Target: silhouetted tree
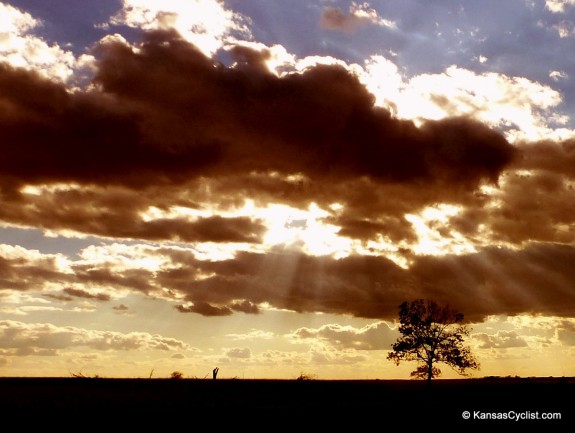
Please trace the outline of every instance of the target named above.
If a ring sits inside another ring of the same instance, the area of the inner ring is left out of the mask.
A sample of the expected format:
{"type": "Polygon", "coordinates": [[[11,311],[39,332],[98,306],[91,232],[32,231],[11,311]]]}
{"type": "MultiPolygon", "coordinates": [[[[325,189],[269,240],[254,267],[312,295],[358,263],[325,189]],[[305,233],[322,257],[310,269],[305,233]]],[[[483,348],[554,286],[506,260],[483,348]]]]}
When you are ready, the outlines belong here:
{"type": "Polygon", "coordinates": [[[213,369],[213,380],[216,380],[218,372],[219,372],[219,367],[217,367],[213,369]]]}
{"type": "Polygon", "coordinates": [[[392,346],[393,351],[388,354],[388,359],[393,360],[397,366],[402,361],[417,361],[419,365],[410,375],[414,377],[427,379],[429,385],[432,378],[440,375],[441,371],[434,366],[438,363],[444,363],[455,369],[460,375],[466,375],[467,369],[479,369],[479,364],[473,356],[469,347],[463,346],[464,338],[469,336],[470,330],[467,326],[461,324],[464,318],[463,314],[455,311],[447,306],[441,306],[435,301],[420,299],[409,302],[404,302],[399,307],[399,332],[402,334],[392,346]]]}

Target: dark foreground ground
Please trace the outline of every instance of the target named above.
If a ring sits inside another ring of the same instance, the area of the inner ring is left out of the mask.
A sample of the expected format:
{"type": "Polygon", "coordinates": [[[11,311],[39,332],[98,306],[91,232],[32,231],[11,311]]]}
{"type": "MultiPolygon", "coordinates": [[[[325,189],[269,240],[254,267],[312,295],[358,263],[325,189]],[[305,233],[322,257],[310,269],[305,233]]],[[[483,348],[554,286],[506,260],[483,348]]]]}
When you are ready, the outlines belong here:
{"type": "Polygon", "coordinates": [[[224,431],[224,426],[233,426],[238,430],[277,430],[281,427],[299,426],[303,432],[313,425],[327,428],[347,425],[370,426],[373,431],[390,431],[393,425],[404,427],[408,433],[416,426],[459,426],[467,430],[486,431],[500,428],[533,431],[570,431],[575,424],[575,378],[543,378],[435,380],[429,388],[423,381],[399,380],[311,380],[179,379],[21,378],[0,378],[0,419],[5,422],[16,422],[20,431],[32,426],[74,428],[107,426],[109,432],[122,425],[150,427],[161,424],[166,432],[169,427],[193,431],[224,431]],[[542,419],[550,413],[560,415],[561,419],[542,419]]]}

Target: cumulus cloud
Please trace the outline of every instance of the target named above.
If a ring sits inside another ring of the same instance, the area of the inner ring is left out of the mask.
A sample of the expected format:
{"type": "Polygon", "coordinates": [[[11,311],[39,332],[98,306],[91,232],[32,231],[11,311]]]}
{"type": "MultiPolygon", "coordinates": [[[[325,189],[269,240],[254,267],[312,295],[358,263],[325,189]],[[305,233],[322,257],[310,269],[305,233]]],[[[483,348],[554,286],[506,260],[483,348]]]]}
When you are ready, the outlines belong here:
{"type": "Polygon", "coordinates": [[[550,127],[556,108],[563,100],[560,92],[550,87],[523,77],[511,77],[493,72],[479,73],[452,65],[440,74],[422,74],[414,77],[404,84],[402,90],[396,97],[398,116],[414,119],[436,119],[450,116],[467,115],[505,131],[507,137],[512,141],[523,140],[535,140],[550,136],[553,131],[550,127]]]}
{"type": "Polygon", "coordinates": [[[545,5],[546,3],[546,6],[551,12],[556,13],[561,13],[565,12],[566,7],[575,5],[575,0],[546,0],[545,5]]]}
{"type": "Polygon", "coordinates": [[[342,349],[371,350],[389,350],[392,344],[400,334],[384,322],[378,322],[361,328],[357,328],[335,324],[324,325],[317,329],[303,328],[298,329],[290,336],[296,340],[318,339],[332,346],[342,349]]]}
{"type": "Polygon", "coordinates": [[[479,349],[488,349],[493,348],[498,349],[518,347],[526,347],[528,342],[514,331],[499,331],[493,335],[489,335],[485,333],[479,333],[473,334],[473,339],[477,340],[480,344],[479,349]]]}
{"type": "Polygon", "coordinates": [[[563,20],[558,23],[554,24],[553,27],[557,32],[559,34],[560,38],[564,38],[573,37],[575,34],[575,27],[571,21],[563,20]]]}
{"type": "Polygon", "coordinates": [[[225,8],[221,1],[213,0],[194,0],[190,1],[178,0],[167,0],[160,2],[152,0],[122,0],[122,9],[110,20],[111,24],[123,24],[133,27],[148,30],[174,29],[185,38],[197,46],[208,55],[214,54],[217,50],[223,46],[226,38],[235,31],[245,33],[249,32],[243,23],[240,16],[225,8]]]}
{"type": "Polygon", "coordinates": [[[85,347],[95,350],[185,350],[189,348],[188,344],[176,339],[140,332],[122,333],[118,332],[89,330],[75,327],[61,327],[48,323],[26,323],[4,319],[0,324],[0,347],[7,350],[16,355],[27,355],[47,353],[54,354],[58,351],[65,350],[75,347],[85,347]]]}
{"type": "Polygon", "coordinates": [[[225,356],[230,357],[228,358],[249,359],[251,356],[251,350],[248,348],[233,348],[225,350],[225,356]]]}
{"type": "Polygon", "coordinates": [[[31,34],[31,30],[42,25],[40,21],[10,5],[0,3],[0,50],[0,61],[16,67],[27,69],[48,78],[60,81],[65,81],[73,75],[76,64],[76,59],[72,53],[63,49],[57,44],[49,45],[42,39],[31,34]]]}
{"type": "Polygon", "coordinates": [[[32,289],[36,287],[42,287],[52,281],[56,282],[61,281],[66,279],[66,274],[62,270],[59,263],[60,256],[56,255],[43,255],[36,251],[28,251],[23,248],[5,245],[1,245],[0,250],[0,280],[2,284],[1,288],[4,290],[25,290],[32,289]]]}
{"type": "Polygon", "coordinates": [[[554,71],[556,70],[549,72],[549,76],[554,80],[557,81],[561,79],[565,79],[569,77],[567,73],[563,71],[554,71]]]}
{"type": "Polygon", "coordinates": [[[249,332],[242,334],[227,334],[226,336],[235,340],[243,340],[260,339],[269,340],[274,338],[275,334],[271,332],[260,330],[253,330],[249,332]]]}

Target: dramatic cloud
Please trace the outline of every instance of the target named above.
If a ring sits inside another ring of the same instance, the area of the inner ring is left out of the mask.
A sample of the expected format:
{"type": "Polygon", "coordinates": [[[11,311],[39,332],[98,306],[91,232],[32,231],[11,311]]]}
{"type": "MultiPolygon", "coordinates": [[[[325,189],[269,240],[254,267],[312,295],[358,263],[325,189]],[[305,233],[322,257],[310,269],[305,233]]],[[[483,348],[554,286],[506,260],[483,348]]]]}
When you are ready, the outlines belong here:
{"type": "MultiPolygon", "coordinates": [[[[407,299],[432,298],[461,310],[469,321],[482,321],[486,316],[502,314],[517,315],[525,313],[570,317],[575,315],[572,305],[575,297],[571,283],[575,278],[575,272],[570,264],[575,260],[575,248],[561,244],[539,243],[517,250],[495,247],[485,247],[474,253],[438,256],[413,256],[407,269],[383,257],[352,255],[338,259],[327,256],[310,256],[300,252],[280,250],[263,253],[238,252],[232,258],[219,260],[200,260],[192,250],[148,247],[149,260],[101,261],[79,260],[59,267],[53,258],[3,258],[0,273],[4,289],[15,291],[39,291],[51,296],[44,298],[52,303],[68,302],[74,298],[105,301],[112,292],[116,299],[131,292],[140,293],[174,302],[178,311],[209,316],[228,316],[236,313],[257,314],[271,307],[290,311],[344,314],[360,317],[393,320],[397,317],[398,305],[407,299]],[[62,291],[57,285],[68,287],[62,291]]],[[[349,330],[331,327],[317,332],[320,337],[339,341],[344,346],[349,330]]],[[[363,339],[369,341],[370,330],[363,330],[363,339]]]]}
{"type": "Polygon", "coordinates": [[[532,312],[570,316],[575,313],[569,308],[575,295],[570,288],[570,283],[575,277],[569,266],[574,254],[573,248],[557,245],[535,245],[518,252],[495,248],[487,248],[479,253],[452,257],[417,257],[409,270],[403,270],[384,258],[350,257],[338,260],[293,255],[273,257],[247,254],[239,256],[233,261],[212,263],[209,267],[217,275],[189,286],[189,300],[207,301],[206,296],[209,292],[212,302],[220,302],[228,298],[249,299],[256,303],[265,301],[275,306],[298,311],[320,311],[378,318],[396,318],[397,306],[407,298],[432,297],[462,310],[471,321],[493,314],[532,312]],[[267,269],[265,274],[256,270],[267,269]]]}
{"type": "Polygon", "coordinates": [[[467,207],[451,221],[455,228],[466,237],[477,239],[483,237],[490,243],[503,243],[521,246],[530,241],[552,242],[571,244],[575,239],[573,232],[570,228],[574,222],[572,206],[573,194],[575,146],[572,139],[558,143],[547,141],[528,144],[522,147],[522,157],[517,160],[514,169],[500,179],[500,189],[484,189],[481,197],[474,203],[469,202],[467,207]]]}
{"type": "Polygon", "coordinates": [[[253,243],[261,241],[265,228],[262,221],[247,215],[225,217],[200,211],[210,208],[216,212],[245,205],[245,199],[254,199],[257,204],[282,202],[301,209],[316,201],[325,208],[339,202],[341,210],[330,220],[341,227],[341,235],[366,239],[378,233],[386,239],[413,240],[413,231],[403,215],[442,201],[464,203],[474,200],[474,192],[482,183],[494,183],[519,153],[501,134],[466,116],[427,121],[417,127],[412,121],[396,119],[386,110],[375,105],[375,98],[352,72],[342,66],[317,64],[301,71],[278,76],[261,65],[264,54],[249,47],[230,51],[238,60],[231,68],[215,62],[172,32],[153,32],[136,48],[120,38],[107,38],[98,46],[93,89],[69,93],[65,87],[25,71],[7,66],[0,68],[1,108],[0,113],[1,139],[8,144],[0,161],[0,184],[4,202],[0,217],[10,224],[111,237],[180,242],[224,242],[253,243]],[[172,211],[176,206],[189,214],[172,211]]]}
{"type": "Polygon", "coordinates": [[[302,73],[279,78],[250,64],[241,65],[234,69],[218,67],[192,46],[170,33],[151,33],[137,52],[121,41],[111,40],[102,44],[95,82],[102,90],[69,95],[62,87],[21,71],[4,67],[0,72],[0,83],[4,103],[12,108],[0,118],[3,128],[2,138],[10,145],[1,165],[5,180],[34,182],[63,181],[144,184],[167,180],[180,182],[187,177],[227,172],[278,171],[289,174],[302,173],[308,176],[368,176],[380,180],[403,181],[443,179],[474,184],[484,177],[493,179],[511,159],[514,150],[500,135],[484,126],[464,119],[431,122],[417,129],[411,122],[393,119],[385,110],[374,108],[372,95],[348,72],[336,66],[318,66],[302,73]],[[33,101],[25,96],[35,94],[33,101]]]}

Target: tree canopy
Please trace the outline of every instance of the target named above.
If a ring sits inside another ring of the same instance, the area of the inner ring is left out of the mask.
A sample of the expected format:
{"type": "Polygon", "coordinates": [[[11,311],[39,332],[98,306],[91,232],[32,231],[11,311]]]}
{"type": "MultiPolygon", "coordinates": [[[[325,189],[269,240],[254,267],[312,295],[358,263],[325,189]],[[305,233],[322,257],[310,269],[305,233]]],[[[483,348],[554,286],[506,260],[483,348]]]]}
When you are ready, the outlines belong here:
{"type": "Polygon", "coordinates": [[[448,306],[442,306],[433,300],[418,299],[411,302],[406,301],[399,306],[399,331],[401,335],[392,346],[392,350],[388,355],[388,359],[393,360],[397,366],[401,361],[416,361],[419,366],[411,373],[411,377],[424,378],[430,382],[433,377],[437,377],[441,374],[441,370],[435,366],[439,363],[447,364],[462,375],[466,375],[468,369],[479,369],[479,364],[471,352],[470,348],[464,345],[464,339],[469,336],[471,329],[462,324],[464,318],[463,314],[452,309],[448,306]]]}

